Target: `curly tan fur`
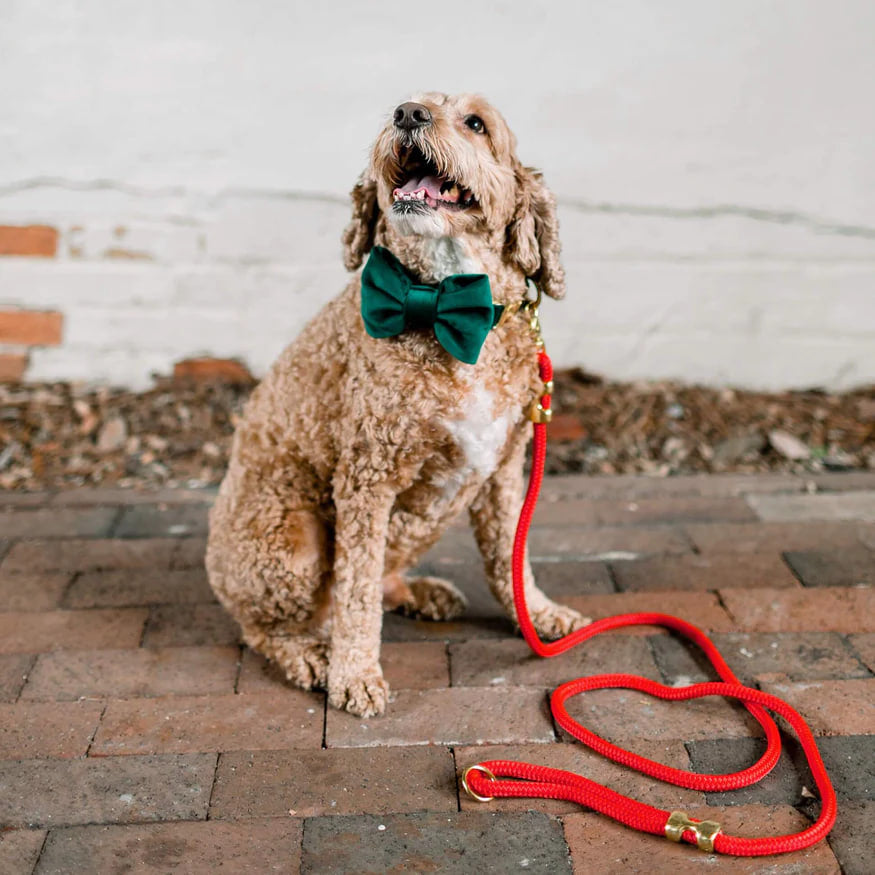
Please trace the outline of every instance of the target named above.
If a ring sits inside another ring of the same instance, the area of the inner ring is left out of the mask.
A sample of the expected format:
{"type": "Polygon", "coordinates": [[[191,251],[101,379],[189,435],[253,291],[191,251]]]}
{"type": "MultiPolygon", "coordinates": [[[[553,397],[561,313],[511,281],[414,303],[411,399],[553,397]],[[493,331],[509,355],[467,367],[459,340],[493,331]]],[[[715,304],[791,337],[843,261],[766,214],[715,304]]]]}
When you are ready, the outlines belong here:
{"type": "MultiPolygon", "coordinates": [[[[539,390],[534,343],[524,317],[516,316],[490,333],[474,366],[450,358],[428,331],[409,331],[395,338],[376,340],[366,335],[360,314],[360,283],[358,274],[283,353],[251,397],[234,439],[230,466],[211,514],[207,561],[210,582],[222,603],[240,623],[246,643],[280,665],[291,682],[305,688],[326,687],[332,705],[364,716],[384,712],[388,691],[378,662],[383,608],[434,619],[453,618],[464,608],[464,598],[449,581],[405,575],[459,513],[468,508],[491,589],[508,614],[513,616],[510,552],[522,491],[522,465],[530,428],[523,412],[539,390]]],[[[422,281],[435,282],[452,272],[487,272],[496,302],[509,303],[522,299],[528,275],[556,298],[564,293],[554,201],[538,174],[517,161],[514,138],[501,116],[482,98],[428,93],[412,98],[430,110],[432,125],[409,133],[388,123],[376,139],[369,166],[352,192],[353,214],[343,238],[347,268],[355,271],[373,245],[386,246],[422,281]],[[403,182],[405,149],[413,147],[476,195],[476,204],[467,210],[439,210],[418,224],[393,212],[393,188],[403,182]],[[484,119],[486,132],[474,132],[464,121],[473,113],[484,119]]],[[[527,565],[526,586],[532,616],[541,635],[556,637],[588,621],[552,602],[537,589],[527,565]]]]}

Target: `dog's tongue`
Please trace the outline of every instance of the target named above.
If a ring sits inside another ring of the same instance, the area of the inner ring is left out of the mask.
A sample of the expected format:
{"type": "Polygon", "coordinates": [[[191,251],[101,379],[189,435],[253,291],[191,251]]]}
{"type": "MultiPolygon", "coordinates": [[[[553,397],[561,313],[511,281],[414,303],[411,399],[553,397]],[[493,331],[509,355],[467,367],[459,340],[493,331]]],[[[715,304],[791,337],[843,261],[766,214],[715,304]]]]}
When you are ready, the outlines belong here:
{"type": "Polygon", "coordinates": [[[412,178],[405,183],[403,187],[395,189],[395,193],[410,193],[425,189],[429,197],[435,199],[439,199],[441,195],[441,188],[447,181],[445,177],[428,175],[420,178],[412,178]]]}

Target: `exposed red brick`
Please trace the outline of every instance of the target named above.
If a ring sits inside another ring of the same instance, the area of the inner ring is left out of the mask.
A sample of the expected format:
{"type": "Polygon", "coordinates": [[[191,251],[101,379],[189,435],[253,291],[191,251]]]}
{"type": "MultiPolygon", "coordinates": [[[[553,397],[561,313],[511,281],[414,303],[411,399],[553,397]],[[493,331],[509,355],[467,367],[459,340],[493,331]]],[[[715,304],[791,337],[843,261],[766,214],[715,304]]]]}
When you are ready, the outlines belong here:
{"type": "Polygon", "coordinates": [[[0,312],[0,342],[33,346],[52,346],[61,344],[63,317],[60,312],[50,311],[5,310],[0,312]]]}
{"type": "Polygon", "coordinates": [[[28,364],[28,357],[24,354],[0,354],[0,382],[17,382],[21,381],[28,364]]]}
{"type": "Polygon", "coordinates": [[[56,254],[59,235],[57,229],[47,226],[40,225],[20,226],[0,225],[0,256],[7,256],[11,255],[52,257],[56,254]]]}
{"type": "Polygon", "coordinates": [[[180,361],[174,364],[173,378],[177,381],[210,382],[218,382],[236,385],[251,385],[255,380],[245,364],[233,359],[207,358],[193,358],[180,361]]]}
{"type": "Polygon", "coordinates": [[[48,757],[57,758],[67,758],[83,756],[87,750],[101,716],[104,704],[94,701],[60,703],[43,703],[23,702],[0,705],[0,759],[11,760],[48,757]]]}
{"type": "Polygon", "coordinates": [[[549,428],[549,437],[551,441],[556,441],[561,442],[578,440],[585,437],[587,433],[578,415],[565,413],[558,413],[553,416],[549,428]]]}
{"type": "Polygon", "coordinates": [[[103,257],[124,260],[152,261],[155,258],[150,254],[146,252],[125,249],[121,247],[110,247],[103,251],[103,257]]]}

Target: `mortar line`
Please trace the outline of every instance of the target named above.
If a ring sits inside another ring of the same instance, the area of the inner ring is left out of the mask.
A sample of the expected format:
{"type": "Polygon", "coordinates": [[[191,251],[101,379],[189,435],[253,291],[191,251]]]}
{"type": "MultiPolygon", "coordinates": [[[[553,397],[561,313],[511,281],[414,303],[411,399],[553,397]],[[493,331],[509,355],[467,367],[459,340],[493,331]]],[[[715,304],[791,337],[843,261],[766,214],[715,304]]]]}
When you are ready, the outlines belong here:
{"type": "Polygon", "coordinates": [[[49,835],[55,830],[52,828],[47,828],[43,841],[41,845],[32,869],[31,870],[31,875],[37,872],[39,865],[41,859],[48,841],[49,835]]]}
{"type": "Polygon", "coordinates": [[[455,789],[457,805],[457,812],[461,814],[461,793],[459,785],[459,764],[456,757],[456,749],[452,745],[449,749],[453,762],[453,769],[455,780],[455,789]]]}
{"type": "Polygon", "coordinates": [[[214,772],[205,816],[204,821],[210,821],[211,809],[216,786],[217,784],[218,769],[222,753],[217,751],[214,766],[214,772]]]}

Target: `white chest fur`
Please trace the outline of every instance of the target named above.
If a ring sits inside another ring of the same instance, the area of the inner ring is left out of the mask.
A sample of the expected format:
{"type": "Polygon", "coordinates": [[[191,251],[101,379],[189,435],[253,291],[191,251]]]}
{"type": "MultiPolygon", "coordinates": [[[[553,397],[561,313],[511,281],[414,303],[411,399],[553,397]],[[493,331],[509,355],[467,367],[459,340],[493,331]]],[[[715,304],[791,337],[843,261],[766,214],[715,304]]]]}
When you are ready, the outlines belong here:
{"type": "Polygon", "coordinates": [[[481,384],[474,384],[463,401],[457,417],[444,419],[441,423],[452,436],[463,453],[464,461],[462,468],[457,474],[460,484],[473,473],[484,479],[488,477],[496,470],[514,418],[510,410],[495,415],[493,394],[481,384]]]}

